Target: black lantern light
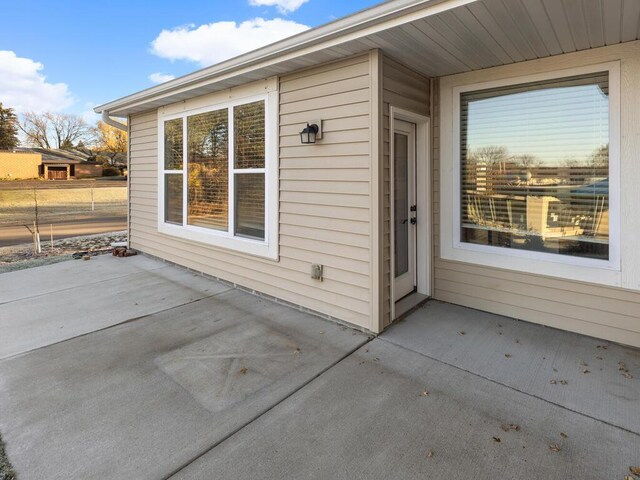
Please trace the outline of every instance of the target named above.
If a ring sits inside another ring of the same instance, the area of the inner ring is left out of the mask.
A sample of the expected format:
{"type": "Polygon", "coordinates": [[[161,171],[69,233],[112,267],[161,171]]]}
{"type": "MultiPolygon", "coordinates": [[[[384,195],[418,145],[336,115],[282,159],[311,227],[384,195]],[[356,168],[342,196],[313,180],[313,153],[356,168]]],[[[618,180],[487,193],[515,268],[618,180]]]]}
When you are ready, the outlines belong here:
{"type": "Polygon", "coordinates": [[[314,123],[312,124],[307,123],[306,127],[300,132],[301,140],[301,144],[315,144],[318,136],[319,129],[318,125],[314,123]]]}

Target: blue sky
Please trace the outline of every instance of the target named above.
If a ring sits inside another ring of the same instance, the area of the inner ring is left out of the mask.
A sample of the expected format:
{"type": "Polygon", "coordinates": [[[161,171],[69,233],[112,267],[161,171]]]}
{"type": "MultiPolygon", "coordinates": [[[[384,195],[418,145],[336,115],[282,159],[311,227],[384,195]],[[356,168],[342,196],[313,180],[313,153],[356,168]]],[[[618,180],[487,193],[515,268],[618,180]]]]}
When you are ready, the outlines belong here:
{"type": "Polygon", "coordinates": [[[256,48],[262,42],[322,24],[381,2],[377,0],[207,0],[154,1],[110,0],[105,2],[73,0],[54,2],[47,0],[22,0],[14,2],[2,1],[3,26],[0,30],[0,102],[21,111],[32,110],[51,110],[87,115],[93,106],[153,85],[150,75],[156,80],[185,74],[248,49],[256,48]]]}

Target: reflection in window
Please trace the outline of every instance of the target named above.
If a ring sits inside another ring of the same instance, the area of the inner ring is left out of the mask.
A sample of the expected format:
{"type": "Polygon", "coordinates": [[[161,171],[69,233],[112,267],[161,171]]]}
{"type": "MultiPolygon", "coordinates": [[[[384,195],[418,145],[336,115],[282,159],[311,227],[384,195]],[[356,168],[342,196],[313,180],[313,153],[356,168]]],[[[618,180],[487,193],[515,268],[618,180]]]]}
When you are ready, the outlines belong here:
{"type": "Polygon", "coordinates": [[[164,165],[164,221],[182,226],[195,232],[201,229],[215,230],[219,236],[232,236],[265,241],[265,200],[266,172],[265,99],[256,102],[215,108],[204,112],[164,121],[164,158],[160,160],[164,165]]]}
{"type": "Polygon", "coordinates": [[[259,239],[264,239],[265,235],[265,228],[264,224],[265,216],[264,208],[265,200],[265,177],[264,173],[241,173],[235,175],[235,188],[236,202],[235,206],[236,218],[236,235],[259,239]]]}
{"type": "Polygon", "coordinates": [[[165,170],[182,170],[183,154],[183,118],[178,118],[164,122],[164,166],[165,170]]]}
{"type": "Polygon", "coordinates": [[[395,274],[396,278],[407,273],[409,269],[409,231],[407,227],[407,222],[410,216],[409,209],[409,196],[408,157],[409,139],[408,135],[394,132],[394,220],[395,274]]]}
{"type": "Polygon", "coordinates": [[[165,222],[182,225],[183,221],[183,174],[165,174],[165,193],[164,197],[165,201],[165,222]]]}
{"type": "Polygon", "coordinates": [[[188,184],[187,223],[190,225],[226,231],[228,227],[228,109],[222,109],[188,117],[187,121],[188,143],[188,184]]]}
{"type": "Polygon", "coordinates": [[[603,259],[609,258],[609,121],[608,72],[461,94],[461,242],[524,250],[603,259]]]}
{"type": "Polygon", "coordinates": [[[252,103],[234,107],[234,141],[235,169],[253,168],[264,168],[265,164],[265,101],[259,101],[252,103]]]}

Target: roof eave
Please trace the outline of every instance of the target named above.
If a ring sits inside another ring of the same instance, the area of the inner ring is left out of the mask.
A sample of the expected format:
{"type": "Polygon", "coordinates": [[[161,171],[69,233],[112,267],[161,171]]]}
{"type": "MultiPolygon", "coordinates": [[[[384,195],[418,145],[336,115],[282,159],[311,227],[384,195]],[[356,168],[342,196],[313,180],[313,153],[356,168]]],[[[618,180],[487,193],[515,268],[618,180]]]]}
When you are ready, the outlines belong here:
{"type": "Polygon", "coordinates": [[[106,111],[115,116],[125,114],[127,106],[143,104],[181,89],[188,90],[195,84],[216,81],[231,77],[243,70],[251,71],[285,56],[308,54],[326,47],[326,43],[333,41],[339,43],[339,39],[348,36],[362,37],[372,33],[371,29],[379,31],[391,27],[394,20],[404,19],[401,23],[411,21],[410,14],[422,13],[424,17],[430,15],[429,7],[435,8],[434,13],[477,1],[473,0],[394,0],[370,8],[349,16],[301,33],[272,44],[170,81],[95,107],[94,112],[99,113],[106,111]]]}

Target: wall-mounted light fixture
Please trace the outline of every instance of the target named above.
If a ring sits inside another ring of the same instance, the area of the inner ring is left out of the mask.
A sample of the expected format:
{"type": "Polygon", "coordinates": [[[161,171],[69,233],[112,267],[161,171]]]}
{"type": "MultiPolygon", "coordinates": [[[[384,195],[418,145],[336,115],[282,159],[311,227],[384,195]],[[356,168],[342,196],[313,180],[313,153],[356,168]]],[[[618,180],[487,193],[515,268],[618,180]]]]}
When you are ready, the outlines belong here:
{"type": "Polygon", "coordinates": [[[315,144],[318,139],[319,141],[322,137],[322,124],[321,120],[317,120],[308,122],[305,128],[300,132],[301,142],[303,144],[315,144]]]}

